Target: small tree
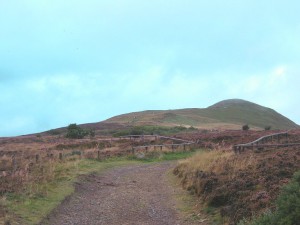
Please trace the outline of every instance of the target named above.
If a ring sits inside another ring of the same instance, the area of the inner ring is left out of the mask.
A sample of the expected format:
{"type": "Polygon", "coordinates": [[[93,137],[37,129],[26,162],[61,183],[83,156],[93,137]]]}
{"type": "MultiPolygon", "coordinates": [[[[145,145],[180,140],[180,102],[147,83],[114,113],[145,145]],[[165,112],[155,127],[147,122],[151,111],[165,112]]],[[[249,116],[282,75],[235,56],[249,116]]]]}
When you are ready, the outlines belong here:
{"type": "Polygon", "coordinates": [[[271,126],[269,125],[267,126],[265,126],[265,130],[271,130],[271,126]]]}
{"type": "Polygon", "coordinates": [[[80,127],[75,123],[76,124],[70,124],[67,129],[67,132],[66,137],[68,138],[79,139],[84,138],[87,134],[88,136],[88,131],[85,130],[80,127]]]}
{"type": "Polygon", "coordinates": [[[246,124],[242,126],[242,130],[247,131],[251,128],[248,126],[250,125],[246,124]]]}

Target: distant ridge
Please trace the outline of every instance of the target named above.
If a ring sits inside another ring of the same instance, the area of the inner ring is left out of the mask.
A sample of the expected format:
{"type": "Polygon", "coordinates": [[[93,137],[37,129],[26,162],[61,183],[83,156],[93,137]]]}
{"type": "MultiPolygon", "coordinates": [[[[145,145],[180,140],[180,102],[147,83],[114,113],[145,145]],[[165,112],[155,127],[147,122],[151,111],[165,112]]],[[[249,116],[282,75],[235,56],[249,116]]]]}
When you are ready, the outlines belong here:
{"type": "MultiPolygon", "coordinates": [[[[288,130],[287,129],[299,128],[299,125],[272,109],[257,104],[252,102],[239,99],[231,99],[218,102],[206,108],[193,108],[170,110],[150,110],[119,115],[98,123],[93,123],[81,124],[82,128],[94,129],[100,134],[112,134],[119,131],[137,126],[148,126],[171,127],[179,126],[190,127],[201,129],[215,129],[219,130],[232,129],[240,130],[243,125],[248,124],[251,129],[261,130],[268,126],[272,129],[288,130]]],[[[46,132],[49,133],[62,133],[66,131],[66,128],[59,128],[46,132]]]]}
{"type": "Polygon", "coordinates": [[[171,126],[190,126],[208,129],[240,129],[242,125],[247,124],[257,129],[263,129],[267,126],[271,126],[274,129],[287,129],[298,128],[299,126],[289,119],[272,109],[259,105],[255,103],[240,99],[230,99],[221,101],[206,108],[200,108],[169,110],[152,110],[125,114],[113,117],[103,122],[112,123],[138,125],[148,125],[171,126]]]}

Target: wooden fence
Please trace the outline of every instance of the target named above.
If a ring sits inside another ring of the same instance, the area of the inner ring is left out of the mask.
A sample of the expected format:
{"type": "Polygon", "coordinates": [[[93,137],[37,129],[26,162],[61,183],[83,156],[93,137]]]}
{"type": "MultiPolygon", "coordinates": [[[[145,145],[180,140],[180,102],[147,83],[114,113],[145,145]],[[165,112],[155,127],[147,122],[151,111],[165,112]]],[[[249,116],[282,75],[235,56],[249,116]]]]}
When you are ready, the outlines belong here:
{"type": "Polygon", "coordinates": [[[282,132],[268,135],[261,137],[255,141],[243,144],[234,145],[233,148],[234,152],[236,153],[240,153],[246,150],[246,149],[250,149],[254,150],[254,149],[258,150],[262,150],[265,148],[278,147],[276,148],[283,147],[296,146],[300,146],[300,143],[289,143],[289,137],[288,139],[289,134],[287,133],[290,131],[285,131],[287,132],[282,132]],[[272,143],[267,143],[267,142],[271,142],[272,143]],[[282,142],[283,140],[283,144],[282,142]]]}
{"type": "Polygon", "coordinates": [[[181,142],[183,143],[175,144],[176,143],[169,144],[165,144],[145,145],[132,147],[132,153],[134,154],[136,151],[141,150],[145,150],[145,152],[152,151],[161,151],[165,150],[172,151],[178,151],[179,149],[184,151],[191,150],[193,146],[195,143],[191,141],[181,139],[177,138],[164,136],[156,135],[125,135],[127,136],[122,136],[119,138],[128,138],[131,140],[139,139],[143,140],[148,139],[157,141],[158,139],[175,141],[176,142],[181,142]]]}
{"type": "Polygon", "coordinates": [[[122,139],[128,139],[132,140],[137,139],[142,139],[142,140],[146,139],[150,139],[154,140],[163,139],[169,140],[182,142],[185,143],[193,144],[195,142],[190,141],[177,138],[165,136],[155,135],[128,135],[124,136],[120,136],[119,138],[122,139]]]}
{"type": "Polygon", "coordinates": [[[5,163],[2,163],[2,157],[0,157],[0,177],[8,171],[14,172],[27,165],[28,164],[32,165],[42,163],[51,160],[56,160],[61,161],[68,160],[75,157],[80,159],[82,158],[86,158],[102,160],[109,157],[118,156],[123,156],[130,155],[142,152],[146,153],[152,151],[162,151],[168,152],[183,151],[187,151],[191,150],[194,146],[194,142],[189,141],[177,138],[170,137],[157,135],[128,135],[117,138],[105,139],[101,139],[102,141],[105,140],[116,141],[124,139],[134,141],[138,139],[142,141],[149,140],[155,141],[162,140],[170,140],[174,143],[149,145],[133,146],[132,144],[125,149],[121,149],[117,151],[112,151],[108,148],[100,150],[98,148],[85,151],[86,150],[76,150],[76,148],[72,149],[64,150],[50,150],[32,153],[26,153],[26,151],[2,151],[2,155],[5,159],[4,158],[5,163]]]}

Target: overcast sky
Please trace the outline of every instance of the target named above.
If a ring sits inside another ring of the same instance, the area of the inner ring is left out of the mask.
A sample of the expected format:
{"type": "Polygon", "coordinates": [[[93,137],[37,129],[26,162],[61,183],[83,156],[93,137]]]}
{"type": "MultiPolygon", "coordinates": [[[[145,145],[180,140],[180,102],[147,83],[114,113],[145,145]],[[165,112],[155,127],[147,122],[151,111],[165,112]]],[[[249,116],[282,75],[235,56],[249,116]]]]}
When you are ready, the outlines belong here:
{"type": "Polygon", "coordinates": [[[234,0],[93,0],[0,0],[0,136],[12,136],[42,131],[75,123],[97,122],[122,113],[151,109],[202,108],[228,98],[241,98],[272,108],[299,124],[300,120],[300,41],[300,1],[294,0],[234,0]]]}

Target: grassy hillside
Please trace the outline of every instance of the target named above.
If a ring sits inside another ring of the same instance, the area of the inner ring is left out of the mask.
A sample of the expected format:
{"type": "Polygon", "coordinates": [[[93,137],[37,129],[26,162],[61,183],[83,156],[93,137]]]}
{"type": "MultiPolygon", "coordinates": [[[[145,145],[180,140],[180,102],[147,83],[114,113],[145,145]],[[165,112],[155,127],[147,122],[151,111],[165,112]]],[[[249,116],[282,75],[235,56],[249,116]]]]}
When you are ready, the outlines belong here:
{"type": "MultiPolygon", "coordinates": [[[[252,130],[261,130],[270,125],[272,129],[288,129],[299,128],[299,126],[292,121],[272,109],[248,101],[237,99],[232,99],[230,100],[224,100],[206,108],[194,108],[171,110],[150,110],[125,114],[116,116],[104,121],[96,123],[80,124],[81,127],[88,130],[95,130],[98,135],[114,135],[124,133],[131,133],[136,128],[142,129],[144,134],[156,133],[158,134],[167,135],[177,133],[178,127],[185,128],[212,129],[220,129],[218,130],[233,129],[240,130],[243,125],[248,124],[252,130]]],[[[45,132],[54,135],[66,134],[67,128],[59,128],[45,132]]]]}
{"type": "Polygon", "coordinates": [[[113,123],[136,126],[147,125],[170,126],[193,126],[198,128],[215,129],[225,128],[226,129],[235,128],[240,129],[242,124],[248,124],[253,128],[265,128],[266,126],[270,126],[274,129],[288,129],[295,128],[299,125],[295,124],[295,123],[272,109],[255,104],[247,101],[237,99],[227,100],[215,104],[207,108],[200,109],[196,109],[162,110],[156,110],[137,112],[116,116],[105,121],[105,123],[113,123]]]}

